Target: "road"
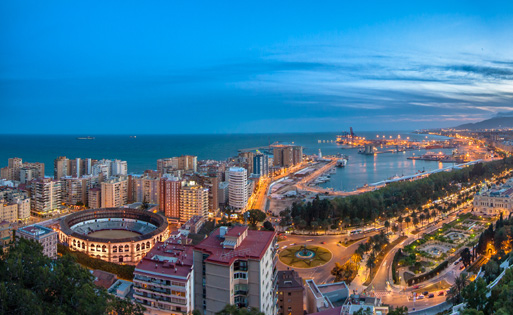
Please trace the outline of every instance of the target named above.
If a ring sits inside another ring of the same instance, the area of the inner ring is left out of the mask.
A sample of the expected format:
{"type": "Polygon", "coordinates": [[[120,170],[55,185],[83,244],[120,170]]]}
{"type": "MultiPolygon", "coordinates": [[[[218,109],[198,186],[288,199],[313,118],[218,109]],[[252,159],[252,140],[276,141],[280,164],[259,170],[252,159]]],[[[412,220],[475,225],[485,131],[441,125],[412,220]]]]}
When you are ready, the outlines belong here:
{"type": "MultiPolygon", "coordinates": [[[[346,262],[356,250],[360,243],[366,241],[367,237],[377,234],[377,231],[365,234],[361,234],[350,237],[343,235],[326,235],[322,236],[298,235],[288,235],[286,240],[279,242],[280,250],[285,246],[298,245],[303,245],[303,244],[320,246],[329,250],[333,255],[331,260],[324,265],[313,268],[304,269],[300,268],[294,268],[303,279],[309,279],[314,278],[317,283],[323,283],[332,282],[333,278],[331,272],[336,262],[342,264],[346,262]],[[338,242],[347,239],[356,239],[364,237],[362,240],[356,242],[347,247],[341,245],[337,245],[338,242]]],[[[288,266],[284,264],[278,259],[278,270],[286,270],[288,266]]]]}
{"type": "Polygon", "coordinates": [[[274,176],[270,177],[263,177],[258,183],[258,187],[254,193],[249,197],[247,209],[259,209],[266,212],[266,204],[268,197],[268,192],[269,188],[272,183],[298,171],[308,166],[308,163],[303,162],[303,163],[293,166],[287,169],[281,174],[274,176]]]}

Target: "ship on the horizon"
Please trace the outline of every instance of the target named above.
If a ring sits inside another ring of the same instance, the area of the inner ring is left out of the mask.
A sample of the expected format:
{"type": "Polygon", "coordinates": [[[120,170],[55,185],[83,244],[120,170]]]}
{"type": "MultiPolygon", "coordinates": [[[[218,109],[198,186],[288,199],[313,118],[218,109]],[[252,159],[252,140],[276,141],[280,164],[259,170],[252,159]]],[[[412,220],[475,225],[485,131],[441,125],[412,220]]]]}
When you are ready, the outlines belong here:
{"type": "Polygon", "coordinates": [[[80,140],[93,140],[96,138],[94,137],[88,136],[86,137],[78,137],[75,139],[80,140]]]}

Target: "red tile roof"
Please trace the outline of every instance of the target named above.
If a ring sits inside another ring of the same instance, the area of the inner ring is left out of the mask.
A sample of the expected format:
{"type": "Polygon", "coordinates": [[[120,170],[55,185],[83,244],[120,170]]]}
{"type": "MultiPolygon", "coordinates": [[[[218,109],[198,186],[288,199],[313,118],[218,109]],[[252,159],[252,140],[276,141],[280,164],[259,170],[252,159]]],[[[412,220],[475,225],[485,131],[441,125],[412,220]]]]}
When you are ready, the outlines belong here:
{"type": "Polygon", "coordinates": [[[96,285],[107,289],[111,287],[113,283],[117,280],[117,276],[114,274],[105,271],[99,270],[94,270],[92,273],[96,278],[94,282],[95,284],[96,285]]]}
{"type": "MultiPolygon", "coordinates": [[[[230,265],[238,258],[260,260],[268,249],[276,235],[276,232],[272,231],[266,231],[248,230],[248,233],[245,239],[235,249],[223,248],[222,242],[224,241],[224,238],[220,237],[220,229],[216,229],[210,236],[199,243],[194,249],[211,255],[206,260],[207,262],[230,265]]],[[[247,226],[239,226],[230,228],[225,235],[232,236],[237,236],[243,233],[247,228],[247,226]]]]}
{"type": "Polygon", "coordinates": [[[157,242],[150,252],[136,265],[136,273],[145,271],[153,273],[160,273],[170,277],[178,277],[187,278],[192,269],[193,263],[193,246],[188,244],[181,238],[174,239],[170,238],[165,243],[157,242]]]}

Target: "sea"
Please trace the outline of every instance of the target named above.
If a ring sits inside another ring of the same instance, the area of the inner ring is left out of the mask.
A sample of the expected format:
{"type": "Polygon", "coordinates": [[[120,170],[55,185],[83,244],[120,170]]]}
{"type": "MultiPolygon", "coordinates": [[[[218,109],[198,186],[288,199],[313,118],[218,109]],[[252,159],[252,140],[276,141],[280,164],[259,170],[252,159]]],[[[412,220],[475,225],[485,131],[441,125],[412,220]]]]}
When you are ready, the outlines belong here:
{"type": "MultiPolygon", "coordinates": [[[[318,133],[247,134],[173,135],[138,135],[134,138],[128,135],[0,135],[0,167],[7,166],[8,158],[18,157],[27,162],[44,162],[46,176],[53,176],[53,160],[61,155],[69,158],[118,159],[127,161],[129,174],[140,174],[149,169],[156,169],[156,159],[184,155],[196,155],[200,159],[225,160],[237,155],[239,149],[262,147],[277,142],[293,144],[304,146],[304,154],[314,154],[333,155],[339,153],[349,156],[346,168],[337,168],[329,181],[319,186],[348,191],[367,184],[375,183],[394,176],[411,175],[421,171],[428,171],[451,165],[432,161],[408,160],[408,156],[425,154],[425,150],[408,151],[397,153],[386,153],[369,156],[358,154],[356,149],[344,149],[335,143],[337,132],[318,133]],[[78,140],[77,137],[94,136],[95,140],[78,140]]],[[[382,137],[396,137],[425,140],[439,140],[448,138],[442,136],[417,134],[406,131],[389,131],[385,132],[361,132],[356,135],[369,138],[382,137]]],[[[451,153],[448,149],[436,150],[451,153]]]]}

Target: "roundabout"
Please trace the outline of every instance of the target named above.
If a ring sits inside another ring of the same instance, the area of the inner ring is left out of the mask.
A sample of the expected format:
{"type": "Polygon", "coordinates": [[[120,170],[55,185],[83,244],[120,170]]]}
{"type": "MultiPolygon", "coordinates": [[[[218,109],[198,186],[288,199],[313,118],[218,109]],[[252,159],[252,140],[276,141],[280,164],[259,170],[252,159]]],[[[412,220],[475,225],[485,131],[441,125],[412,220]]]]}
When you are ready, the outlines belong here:
{"type": "Polygon", "coordinates": [[[279,258],[282,263],[288,266],[296,268],[312,268],[316,267],[321,266],[329,262],[332,258],[332,253],[327,249],[319,246],[311,245],[295,245],[282,250],[279,255],[279,258]]]}

